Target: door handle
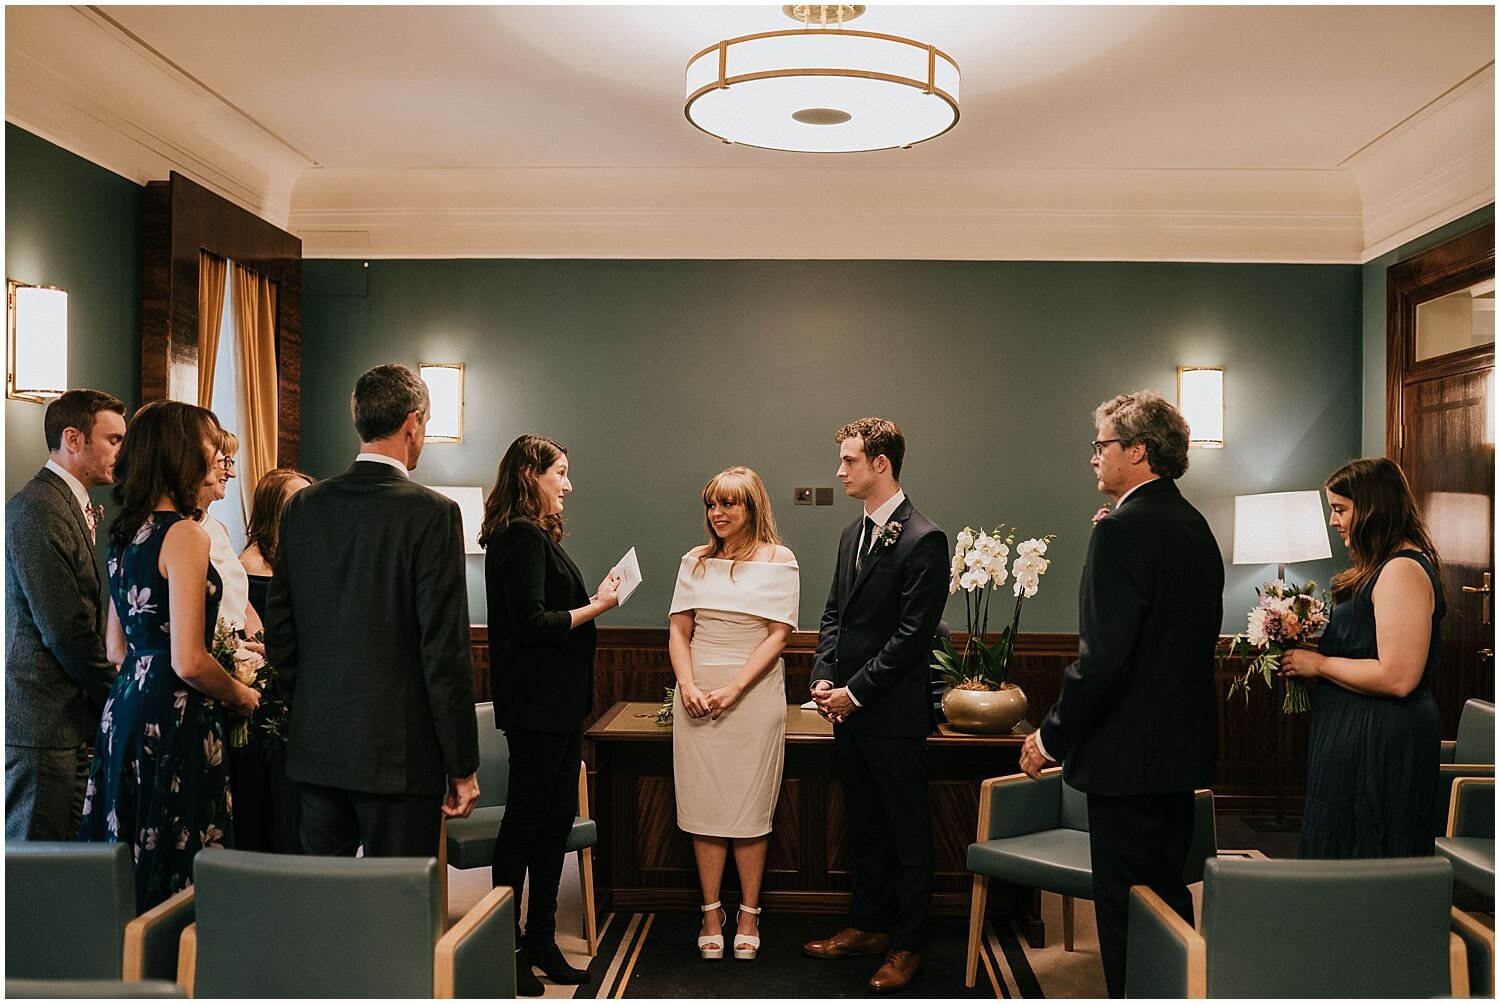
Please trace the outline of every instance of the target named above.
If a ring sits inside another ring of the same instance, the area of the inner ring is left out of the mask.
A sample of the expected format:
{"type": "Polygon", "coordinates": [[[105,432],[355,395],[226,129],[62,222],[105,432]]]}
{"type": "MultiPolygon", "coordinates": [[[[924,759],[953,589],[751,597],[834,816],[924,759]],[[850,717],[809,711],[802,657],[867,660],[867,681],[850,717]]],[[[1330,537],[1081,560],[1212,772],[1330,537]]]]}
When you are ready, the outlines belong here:
{"type": "Polygon", "coordinates": [[[1482,625],[1489,625],[1491,621],[1491,597],[1492,593],[1491,578],[1491,573],[1483,573],[1483,581],[1481,586],[1461,586],[1462,593],[1479,594],[1483,595],[1482,606],[1482,625]]]}

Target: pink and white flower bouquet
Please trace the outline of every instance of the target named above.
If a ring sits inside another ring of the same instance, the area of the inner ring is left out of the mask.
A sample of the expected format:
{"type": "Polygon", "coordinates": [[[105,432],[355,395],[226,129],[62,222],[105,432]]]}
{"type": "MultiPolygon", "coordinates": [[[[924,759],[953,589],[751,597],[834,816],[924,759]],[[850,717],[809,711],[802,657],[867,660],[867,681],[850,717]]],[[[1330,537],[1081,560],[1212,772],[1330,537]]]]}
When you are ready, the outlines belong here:
{"type": "Polygon", "coordinates": [[[261,653],[250,647],[250,642],[263,647],[263,632],[248,640],[221,619],[215,627],[211,653],[227,673],[243,684],[260,692],[262,696],[259,708],[252,716],[235,720],[230,726],[227,740],[230,747],[241,748],[248,744],[252,723],[262,734],[262,741],[269,752],[285,741],[286,704],[276,694],[276,671],[261,653]]]}
{"type": "MultiPolygon", "coordinates": [[[[1248,704],[1250,680],[1257,675],[1263,678],[1268,688],[1274,688],[1274,675],[1279,673],[1282,654],[1292,648],[1312,647],[1328,623],[1327,603],[1315,593],[1316,583],[1311,581],[1300,587],[1279,579],[1257,587],[1259,602],[1249,611],[1246,631],[1235,636],[1229,643],[1227,655],[1250,658],[1245,672],[1230,684],[1229,698],[1241,692],[1248,704]]],[[[1298,678],[1287,678],[1282,710],[1284,714],[1300,713],[1311,709],[1305,685],[1298,678]]]]}

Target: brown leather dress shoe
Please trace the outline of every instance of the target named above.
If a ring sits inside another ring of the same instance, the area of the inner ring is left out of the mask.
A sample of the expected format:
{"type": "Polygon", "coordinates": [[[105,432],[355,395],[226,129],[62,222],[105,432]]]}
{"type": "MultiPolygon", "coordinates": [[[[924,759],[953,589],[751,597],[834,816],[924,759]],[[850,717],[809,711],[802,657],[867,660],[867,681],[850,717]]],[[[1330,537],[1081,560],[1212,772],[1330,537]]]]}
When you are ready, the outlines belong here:
{"type": "Polygon", "coordinates": [[[890,950],[887,954],[884,964],[878,969],[867,985],[869,990],[876,993],[888,993],[906,990],[923,968],[923,959],[920,952],[901,950],[890,950]]]}
{"type": "Polygon", "coordinates": [[[846,928],[829,938],[805,943],[803,950],[805,955],[823,959],[838,959],[861,955],[878,957],[887,951],[889,940],[889,934],[864,932],[851,927],[846,928]]]}

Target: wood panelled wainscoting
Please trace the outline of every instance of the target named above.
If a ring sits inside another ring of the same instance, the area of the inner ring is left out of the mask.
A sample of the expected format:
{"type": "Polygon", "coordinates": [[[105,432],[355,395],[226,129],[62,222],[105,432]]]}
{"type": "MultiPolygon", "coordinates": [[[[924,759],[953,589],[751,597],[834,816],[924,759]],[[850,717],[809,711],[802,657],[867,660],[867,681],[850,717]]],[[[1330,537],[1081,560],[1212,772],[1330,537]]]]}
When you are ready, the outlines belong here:
{"type": "MultiPolygon", "coordinates": [[[[1244,668],[1238,659],[1223,663],[1217,670],[1219,755],[1214,790],[1219,812],[1268,814],[1274,809],[1274,714],[1270,691],[1258,685],[1252,688],[1248,705],[1239,697],[1231,704],[1226,701],[1230,682],[1244,668]]],[[[667,654],[667,629],[600,627],[592,713],[586,728],[619,701],[660,701],[673,679],[667,654]]],[[[1029,699],[1029,720],[1036,725],[1055,702],[1061,688],[1063,669],[1078,656],[1078,635],[1071,633],[1024,633],[1018,638],[1010,680],[1022,688],[1029,699]]],[[[1307,735],[1307,715],[1287,718],[1285,779],[1288,813],[1299,816],[1304,784],[1307,735]]],[[[793,632],[785,651],[788,703],[802,703],[807,697],[817,632],[793,632]]],[[[490,701],[487,632],[483,625],[471,628],[477,701],[490,701]]],[[[977,801],[968,811],[977,813],[977,801]]],[[[962,645],[962,633],[954,641],[962,645]]],[[[976,785],[985,775],[976,775],[976,785]]]]}

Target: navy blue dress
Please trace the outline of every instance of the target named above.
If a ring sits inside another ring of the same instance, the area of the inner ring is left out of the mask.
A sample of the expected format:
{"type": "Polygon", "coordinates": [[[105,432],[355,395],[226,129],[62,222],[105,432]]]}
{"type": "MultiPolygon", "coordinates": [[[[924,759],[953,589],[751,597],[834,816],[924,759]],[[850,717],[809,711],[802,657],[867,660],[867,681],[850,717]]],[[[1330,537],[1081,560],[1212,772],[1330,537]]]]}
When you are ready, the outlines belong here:
{"type": "MultiPolygon", "coordinates": [[[[80,836],[81,840],[130,843],[134,860],[137,910],[143,912],[192,883],[192,859],[202,846],[231,846],[230,796],[225,747],[224,715],[218,703],[178,678],[171,665],[168,580],[159,571],[159,553],[168,530],[183,516],[158,510],[145,522],[128,545],[111,544],[108,553],[108,588],[128,641],[128,652],[102,712],[86,792],[80,836]]],[[[211,643],[221,592],[221,580],[210,564],[206,577],[205,646],[211,643]]]]}
{"type": "MultiPolygon", "coordinates": [[[[1428,655],[1420,684],[1402,698],[1359,694],[1321,678],[1313,693],[1309,735],[1307,794],[1299,851],[1300,858],[1363,858],[1429,856],[1434,853],[1436,795],[1440,749],[1440,718],[1430,688],[1441,657],[1440,622],[1446,610],[1434,567],[1424,554],[1408,549],[1391,556],[1416,559],[1431,579],[1435,598],[1428,655]]],[[[1378,658],[1375,613],[1371,597],[1379,572],[1352,597],[1335,607],[1318,649],[1323,655],[1355,659],[1378,658]]]]}

